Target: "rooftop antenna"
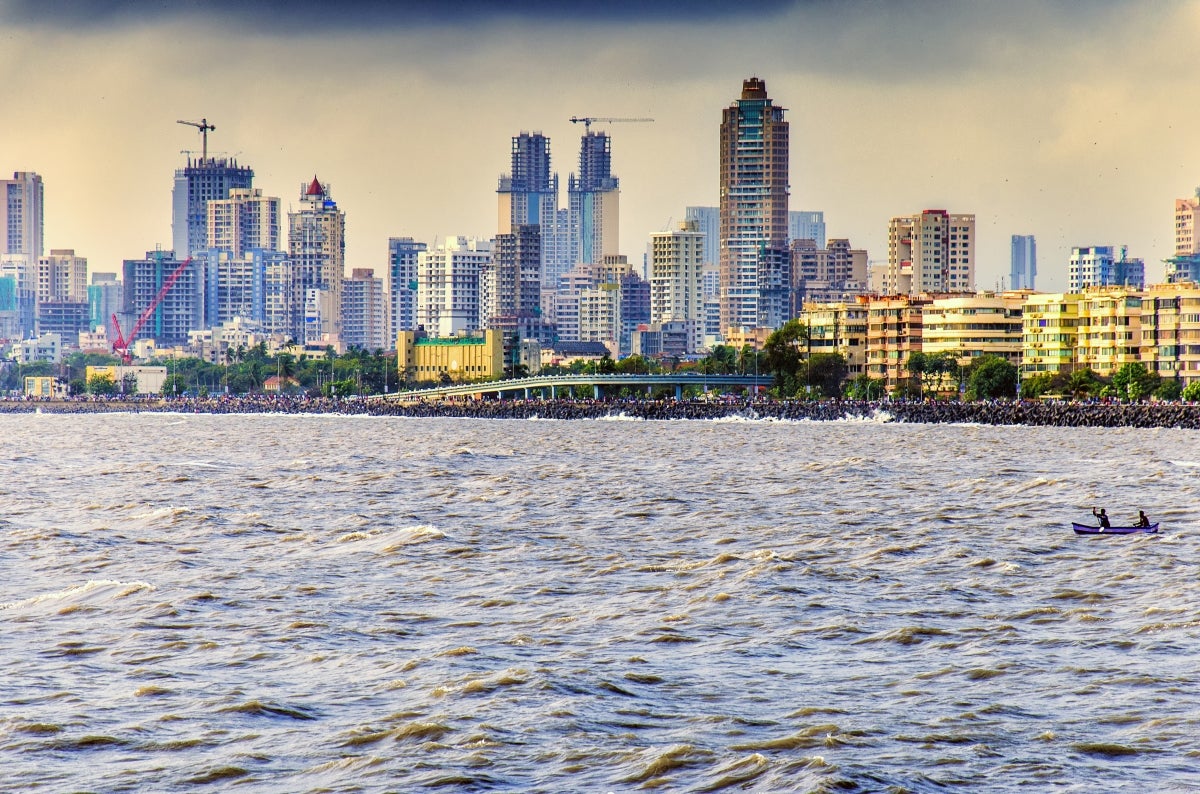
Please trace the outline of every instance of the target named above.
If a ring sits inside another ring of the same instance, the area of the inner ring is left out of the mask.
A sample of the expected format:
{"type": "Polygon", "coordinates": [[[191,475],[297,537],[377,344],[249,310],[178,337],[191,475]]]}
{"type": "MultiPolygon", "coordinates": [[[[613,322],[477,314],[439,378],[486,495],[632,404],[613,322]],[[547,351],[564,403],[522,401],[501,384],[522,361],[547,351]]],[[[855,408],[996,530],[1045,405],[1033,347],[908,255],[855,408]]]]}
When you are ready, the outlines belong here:
{"type": "Polygon", "coordinates": [[[176,123],[195,127],[199,130],[202,136],[202,161],[207,160],[207,135],[208,131],[215,130],[215,125],[209,124],[205,118],[198,122],[179,120],[176,123]]]}

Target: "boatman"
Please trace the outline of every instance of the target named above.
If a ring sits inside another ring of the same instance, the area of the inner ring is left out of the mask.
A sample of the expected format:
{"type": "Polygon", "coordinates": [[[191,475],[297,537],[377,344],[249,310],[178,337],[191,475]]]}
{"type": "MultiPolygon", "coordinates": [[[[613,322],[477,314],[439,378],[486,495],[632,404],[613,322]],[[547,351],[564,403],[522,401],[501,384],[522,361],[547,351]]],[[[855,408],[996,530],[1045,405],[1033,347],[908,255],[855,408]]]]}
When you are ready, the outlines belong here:
{"type": "Polygon", "coordinates": [[[1100,528],[1104,529],[1111,528],[1109,517],[1107,516],[1105,508],[1100,508],[1098,512],[1093,506],[1093,514],[1099,521],[1100,528]]]}
{"type": "Polygon", "coordinates": [[[1150,522],[1143,510],[1139,510],[1139,516],[1137,522],[1134,526],[1141,528],[1145,528],[1150,526],[1150,522]]]}

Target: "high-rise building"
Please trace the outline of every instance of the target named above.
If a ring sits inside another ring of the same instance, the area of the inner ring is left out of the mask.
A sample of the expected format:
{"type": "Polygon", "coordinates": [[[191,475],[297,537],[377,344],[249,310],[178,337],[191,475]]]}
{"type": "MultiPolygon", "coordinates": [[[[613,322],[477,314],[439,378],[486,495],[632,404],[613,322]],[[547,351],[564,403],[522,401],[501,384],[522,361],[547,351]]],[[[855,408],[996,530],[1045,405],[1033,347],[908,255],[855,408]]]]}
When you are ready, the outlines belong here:
{"type": "Polygon", "coordinates": [[[679,321],[687,323],[688,334],[687,353],[696,353],[703,343],[704,318],[703,261],[704,237],[697,222],[684,220],[676,231],[651,234],[650,289],[650,322],[658,324],[679,321]]]}
{"type": "Polygon", "coordinates": [[[1010,289],[1015,290],[1027,289],[1036,290],[1035,282],[1037,271],[1036,242],[1034,235],[1013,235],[1011,246],[1011,262],[1010,289]]]}
{"type": "MultiPolygon", "coordinates": [[[[384,279],[375,277],[373,268],[354,268],[350,278],[343,281],[342,298],[342,339],[346,346],[371,351],[389,348],[388,304],[384,289],[384,279]]],[[[394,337],[390,344],[395,344],[394,337]]]]}
{"type": "Polygon", "coordinates": [[[1144,261],[1139,258],[1130,259],[1124,246],[1117,248],[1110,246],[1091,246],[1087,247],[1073,247],[1069,262],[1068,279],[1070,292],[1080,292],[1086,287],[1121,286],[1141,289],[1145,286],[1144,261]]]}
{"type": "Polygon", "coordinates": [[[0,253],[27,255],[32,263],[44,253],[44,224],[43,220],[44,190],[42,178],[34,172],[14,172],[12,180],[0,180],[4,195],[0,207],[0,228],[4,232],[3,244],[0,253]]]}
{"type": "Polygon", "coordinates": [[[889,224],[888,259],[883,286],[885,294],[907,294],[969,292],[974,291],[975,243],[975,216],[971,214],[953,214],[941,209],[924,211],[917,215],[892,217],[889,224]]]}
{"type": "MultiPolygon", "coordinates": [[[[288,251],[293,267],[293,284],[294,306],[303,307],[308,299],[308,292],[314,289],[323,290],[329,293],[332,308],[322,313],[322,323],[329,329],[328,333],[335,335],[340,331],[338,313],[340,306],[345,263],[345,215],[330,196],[329,185],[323,184],[314,176],[312,182],[301,186],[300,210],[289,212],[289,230],[288,251]]],[[[298,339],[305,335],[305,329],[312,324],[303,321],[294,323],[294,332],[298,339]]]]}
{"type": "Polygon", "coordinates": [[[813,241],[817,244],[817,248],[826,248],[826,229],[823,211],[789,211],[788,215],[789,223],[789,237],[791,241],[808,239],[813,241]]]}
{"type": "MultiPolygon", "coordinates": [[[[138,334],[138,339],[152,339],[159,345],[187,344],[189,331],[202,329],[204,324],[204,264],[201,259],[195,259],[181,273],[170,290],[165,294],[138,334]]],[[[173,251],[148,251],[142,260],[123,260],[123,286],[122,327],[126,334],[131,333],[133,323],[150,306],[162,287],[181,263],[173,251]]]]}
{"type": "Polygon", "coordinates": [[[234,159],[210,157],[193,158],[189,156],[186,167],[176,170],[173,193],[172,229],[174,250],[178,256],[185,258],[189,255],[202,252],[208,248],[208,201],[228,199],[232,189],[251,189],[253,174],[252,168],[240,166],[234,159]]]}
{"type": "MultiPolygon", "coordinates": [[[[393,335],[400,331],[416,329],[417,265],[419,253],[427,250],[427,243],[415,241],[412,237],[395,237],[388,240],[388,292],[390,300],[390,322],[393,335]]],[[[390,350],[395,346],[395,338],[386,347],[390,350]]]]}
{"type": "Polygon", "coordinates": [[[261,189],[232,188],[227,198],[209,200],[207,204],[207,247],[225,251],[238,258],[247,250],[255,248],[272,251],[280,250],[281,211],[279,198],[263,196],[261,189]]]}
{"type": "Polygon", "coordinates": [[[540,229],[535,225],[520,225],[512,228],[511,232],[496,234],[491,262],[483,266],[480,281],[480,308],[482,327],[504,331],[507,345],[514,335],[520,338],[537,338],[552,342],[549,324],[542,321],[541,296],[541,282],[539,273],[540,229]]]}
{"type": "Polygon", "coordinates": [[[720,258],[720,207],[696,206],[687,206],[685,210],[685,221],[691,221],[697,223],[697,229],[703,236],[703,260],[706,268],[717,272],[720,258]]]}
{"type": "Polygon", "coordinates": [[[539,132],[523,132],[512,139],[511,160],[511,173],[500,176],[497,190],[498,204],[498,234],[512,234],[518,226],[534,226],[538,228],[538,276],[540,285],[552,289],[558,277],[568,265],[565,254],[563,236],[558,209],[558,176],[551,172],[550,139],[539,132]]]}
{"type": "Polygon", "coordinates": [[[480,321],[479,284],[481,271],[489,267],[492,259],[492,246],[490,242],[461,236],[450,238],[432,250],[423,251],[418,254],[416,323],[418,328],[431,336],[448,337],[464,332],[478,330],[482,327],[480,321]]]}
{"type": "Polygon", "coordinates": [[[74,249],[52,249],[49,255],[38,257],[37,298],[39,302],[54,301],[67,301],[78,302],[87,300],[87,258],[76,256],[74,249]]]}
{"type": "Polygon", "coordinates": [[[721,328],[776,328],[786,320],[789,310],[790,262],[787,250],[788,224],[789,125],[784,119],[785,109],[775,105],[768,96],[765,81],[754,76],[744,81],[740,98],[724,110],[720,131],[720,218],[721,328]]]}
{"type": "Polygon", "coordinates": [[[117,278],[117,274],[109,272],[97,272],[92,274],[91,283],[87,289],[89,308],[90,327],[92,331],[103,330],[107,333],[111,328],[111,316],[118,313],[122,310],[122,284],[117,278]]]}
{"type": "Polygon", "coordinates": [[[829,241],[827,246],[820,248],[812,238],[792,239],[790,250],[793,281],[793,316],[798,316],[806,302],[832,303],[848,301],[866,292],[867,282],[868,254],[864,249],[853,249],[848,239],[838,238],[829,241]]]}
{"type": "Polygon", "coordinates": [[[1165,282],[1170,283],[1180,283],[1187,282],[1200,283],[1200,188],[1197,188],[1194,196],[1187,199],[1176,199],[1175,204],[1175,245],[1174,256],[1166,260],[1165,282]]]}
{"type": "Polygon", "coordinates": [[[593,132],[589,130],[581,139],[578,174],[570,175],[568,183],[568,202],[570,237],[570,261],[572,265],[600,263],[604,257],[619,254],[619,179],[611,174],[611,139],[604,132],[593,132]]]}

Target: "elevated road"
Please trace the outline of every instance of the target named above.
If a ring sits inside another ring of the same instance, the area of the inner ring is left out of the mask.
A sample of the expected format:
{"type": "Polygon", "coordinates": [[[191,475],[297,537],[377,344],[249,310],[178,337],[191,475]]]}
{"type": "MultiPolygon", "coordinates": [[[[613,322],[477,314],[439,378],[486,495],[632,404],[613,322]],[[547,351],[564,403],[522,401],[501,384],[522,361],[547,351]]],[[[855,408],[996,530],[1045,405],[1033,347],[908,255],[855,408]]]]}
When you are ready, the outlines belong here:
{"type": "Polygon", "coordinates": [[[664,389],[673,389],[676,399],[682,399],[684,387],[694,386],[706,391],[716,388],[764,389],[773,383],[770,374],[748,375],[721,375],[693,373],[685,373],[658,375],[617,374],[605,375],[553,375],[480,383],[458,384],[372,396],[364,399],[402,401],[441,399],[449,397],[494,397],[500,399],[523,399],[544,398],[553,399],[566,395],[571,389],[588,391],[593,399],[601,399],[606,392],[624,388],[645,389],[648,393],[664,389]]]}

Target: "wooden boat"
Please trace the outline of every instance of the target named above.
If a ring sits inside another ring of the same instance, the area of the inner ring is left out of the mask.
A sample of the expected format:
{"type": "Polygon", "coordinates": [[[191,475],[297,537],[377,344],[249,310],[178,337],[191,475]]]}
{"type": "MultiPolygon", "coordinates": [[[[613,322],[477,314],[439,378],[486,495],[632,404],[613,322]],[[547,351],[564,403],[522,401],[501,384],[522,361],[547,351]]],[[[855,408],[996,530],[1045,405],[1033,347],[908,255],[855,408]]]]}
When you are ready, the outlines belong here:
{"type": "Polygon", "coordinates": [[[1145,533],[1157,533],[1159,526],[1157,522],[1145,527],[1126,527],[1116,526],[1105,528],[1072,522],[1072,525],[1075,533],[1081,535],[1123,535],[1145,533]]]}

